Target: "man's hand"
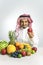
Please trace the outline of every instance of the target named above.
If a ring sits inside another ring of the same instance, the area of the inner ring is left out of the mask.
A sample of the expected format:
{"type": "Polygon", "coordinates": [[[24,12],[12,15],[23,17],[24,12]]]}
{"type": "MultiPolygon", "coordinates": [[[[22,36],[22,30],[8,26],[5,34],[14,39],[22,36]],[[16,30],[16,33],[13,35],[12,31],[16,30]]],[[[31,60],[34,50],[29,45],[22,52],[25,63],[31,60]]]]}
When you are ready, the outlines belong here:
{"type": "Polygon", "coordinates": [[[30,28],[26,31],[28,31],[28,34],[31,39],[32,37],[33,39],[34,35],[32,28],[30,28]]]}
{"type": "Polygon", "coordinates": [[[32,38],[34,37],[34,33],[32,32],[28,32],[29,37],[32,38]]]}

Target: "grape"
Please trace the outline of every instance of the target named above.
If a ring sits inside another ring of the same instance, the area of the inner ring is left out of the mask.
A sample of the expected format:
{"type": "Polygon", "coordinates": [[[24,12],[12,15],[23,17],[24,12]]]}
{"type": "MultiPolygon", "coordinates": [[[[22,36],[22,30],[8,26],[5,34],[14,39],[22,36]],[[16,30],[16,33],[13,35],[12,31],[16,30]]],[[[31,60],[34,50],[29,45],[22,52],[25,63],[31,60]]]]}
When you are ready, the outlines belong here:
{"type": "Polygon", "coordinates": [[[13,54],[12,52],[11,57],[13,57],[17,58],[17,56],[14,52],[13,54]]]}

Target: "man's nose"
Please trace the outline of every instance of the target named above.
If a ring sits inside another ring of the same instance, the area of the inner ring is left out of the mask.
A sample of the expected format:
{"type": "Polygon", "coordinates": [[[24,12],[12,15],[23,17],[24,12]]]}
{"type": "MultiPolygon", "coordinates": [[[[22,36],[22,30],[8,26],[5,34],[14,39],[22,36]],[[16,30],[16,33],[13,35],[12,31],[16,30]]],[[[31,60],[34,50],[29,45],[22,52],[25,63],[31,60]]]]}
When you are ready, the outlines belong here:
{"type": "Polygon", "coordinates": [[[24,26],[25,24],[25,20],[23,24],[24,26]]]}

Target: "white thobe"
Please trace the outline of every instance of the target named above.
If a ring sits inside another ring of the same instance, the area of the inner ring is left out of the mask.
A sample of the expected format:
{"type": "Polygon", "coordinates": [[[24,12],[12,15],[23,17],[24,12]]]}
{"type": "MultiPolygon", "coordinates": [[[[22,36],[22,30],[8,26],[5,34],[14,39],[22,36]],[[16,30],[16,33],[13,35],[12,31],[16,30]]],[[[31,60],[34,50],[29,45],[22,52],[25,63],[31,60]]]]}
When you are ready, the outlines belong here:
{"type": "MultiPolygon", "coordinates": [[[[27,32],[28,27],[24,29],[22,28],[18,31],[18,35],[16,40],[19,42],[24,42],[28,43],[33,46],[37,46],[38,42],[38,38],[36,34],[34,32],[34,38],[33,36],[32,41],[27,32]]],[[[17,35],[17,32],[16,33],[17,35]]]]}

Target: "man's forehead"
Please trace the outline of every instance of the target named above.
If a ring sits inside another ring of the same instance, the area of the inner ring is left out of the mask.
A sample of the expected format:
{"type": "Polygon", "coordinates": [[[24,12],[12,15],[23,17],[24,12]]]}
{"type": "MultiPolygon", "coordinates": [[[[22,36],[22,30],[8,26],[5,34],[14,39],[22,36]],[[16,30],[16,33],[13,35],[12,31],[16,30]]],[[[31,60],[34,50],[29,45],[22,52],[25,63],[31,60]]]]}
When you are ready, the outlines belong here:
{"type": "Polygon", "coordinates": [[[23,18],[23,19],[20,20],[22,21],[27,21],[27,18],[23,18]]]}

